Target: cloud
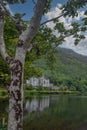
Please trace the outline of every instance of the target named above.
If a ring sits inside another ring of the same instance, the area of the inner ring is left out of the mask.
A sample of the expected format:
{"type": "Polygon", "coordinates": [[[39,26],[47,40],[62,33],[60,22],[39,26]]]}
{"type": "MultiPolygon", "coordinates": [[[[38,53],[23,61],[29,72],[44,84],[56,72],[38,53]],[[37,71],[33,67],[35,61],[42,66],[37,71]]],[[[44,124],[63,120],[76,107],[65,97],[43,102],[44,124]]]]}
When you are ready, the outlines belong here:
{"type": "Polygon", "coordinates": [[[83,41],[82,39],[81,42],[77,45],[78,46],[74,45],[73,39],[74,40],[72,36],[66,38],[66,42],[65,42],[61,45],[60,46],[60,47],[67,48],[71,49],[77,53],[84,55],[86,55],[87,57],[87,35],[86,37],[83,41]]]}
{"type": "MultiPolygon", "coordinates": [[[[65,48],[69,48],[80,54],[85,55],[87,55],[87,36],[86,34],[86,39],[82,40],[76,47],[74,44],[74,38],[72,36],[65,38],[65,42],[61,45],[60,46],[65,48]]],[[[67,16],[66,18],[62,16],[59,20],[59,21],[64,23],[65,28],[68,29],[72,28],[71,23],[71,22],[76,21],[78,21],[85,17],[84,12],[85,11],[78,11],[78,16],[74,18],[70,17],[67,16]]],[[[60,7],[63,5],[60,4],[56,4],[58,5],[49,12],[44,16],[48,19],[51,19],[56,17],[60,15],[61,13],[60,7]]],[[[50,23],[47,23],[47,26],[51,28],[52,30],[55,25],[53,22],[48,22],[50,23]]],[[[53,33],[58,37],[60,34],[56,31],[53,33]]]]}

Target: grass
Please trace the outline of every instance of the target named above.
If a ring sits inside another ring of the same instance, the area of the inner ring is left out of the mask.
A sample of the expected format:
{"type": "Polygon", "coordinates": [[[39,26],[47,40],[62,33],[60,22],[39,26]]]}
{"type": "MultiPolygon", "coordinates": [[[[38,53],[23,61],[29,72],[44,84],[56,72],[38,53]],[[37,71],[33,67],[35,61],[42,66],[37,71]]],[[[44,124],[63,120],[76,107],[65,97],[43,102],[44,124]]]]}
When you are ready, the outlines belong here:
{"type": "Polygon", "coordinates": [[[81,92],[77,91],[61,91],[47,90],[37,90],[39,91],[35,90],[26,90],[24,91],[25,97],[27,97],[31,95],[37,95],[42,94],[40,95],[45,94],[81,94],[81,92]]]}
{"type": "MultiPolygon", "coordinates": [[[[81,92],[77,91],[68,91],[70,90],[65,91],[61,91],[49,90],[38,90],[35,89],[31,90],[24,90],[24,96],[25,98],[31,95],[35,95],[44,94],[81,94],[81,92]]],[[[0,89],[0,99],[4,99],[8,98],[8,93],[6,89],[0,89]]],[[[84,92],[84,94],[85,94],[85,93],[84,92]]],[[[87,96],[87,93],[86,94],[87,96]]]]}

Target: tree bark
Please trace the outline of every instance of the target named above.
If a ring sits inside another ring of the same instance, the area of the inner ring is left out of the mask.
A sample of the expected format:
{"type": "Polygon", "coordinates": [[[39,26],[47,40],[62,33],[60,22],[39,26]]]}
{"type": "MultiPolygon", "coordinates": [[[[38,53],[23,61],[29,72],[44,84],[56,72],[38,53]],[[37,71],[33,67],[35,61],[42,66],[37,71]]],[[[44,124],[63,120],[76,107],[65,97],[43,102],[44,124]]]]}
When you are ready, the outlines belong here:
{"type": "Polygon", "coordinates": [[[11,73],[11,79],[10,86],[8,90],[9,94],[9,111],[8,126],[8,130],[23,130],[23,87],[22,83],[23,75],[23,64],[18,60],[14,60],[16,59],[12,60],[10,63],[11,73]]]}

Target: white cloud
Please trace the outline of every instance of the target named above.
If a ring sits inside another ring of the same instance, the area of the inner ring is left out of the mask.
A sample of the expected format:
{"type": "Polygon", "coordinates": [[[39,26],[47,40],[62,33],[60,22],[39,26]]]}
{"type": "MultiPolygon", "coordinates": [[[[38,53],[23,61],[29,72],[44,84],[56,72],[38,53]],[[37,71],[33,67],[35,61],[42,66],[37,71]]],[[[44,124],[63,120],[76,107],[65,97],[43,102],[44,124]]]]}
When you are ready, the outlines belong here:
{"type": "Polygon", "coordinates": [[[73,44],[75,43],[73,42],[74,40],[71,35],[71,37],[70,37],[68,37],[66,38],[66,42],[65,42],[61,45],[60,46],[60,47],[67,48],[71,49],[80,54],[85,55],[87,56],[87,37],[83,40],[81,40],[81,41],[77,46],[73,44]]]}
{"type": "MultiPolygon", "coordinates": [[[[65,38],[66,41],[60,46],[62,47],[69,48],[73,50],[78,53],[79,53],[83,55],[87,55],[87,36],[86,34],[86,39],[82,40],[76,47],[74,44],[74,40],[72,36],[65,38]]],[[[85,17],[84,12],[85,11],[78,11],[78,16],[73,19],[72,17],[68,17],[68,15],[66,18],[62,16],[59,20],[61,21],[59,22],[63,22],[66,29],[68,29],[72,28],[71,23],[73,21],[78,21],[83,18],[85,17]]],[[[57,4],[57,6],[49,12],[46,14],[46,18],[49,19],[51,19],[56,17],[60,15],[61,13],[61,9],[60,11],[61,4],[57,4]]],[[[50,23],[47,23],[47,26],[51,28],[52,30],[55,25],[53,22],[48,22],[50,23]]],[[[57,31],[56,31],[53,33],[57,36],[61,35],[60,34],[59,35],[57,31]]],[[[80,31],[79,33],[81,33],[80,31]]]]}
{"type": "MultiPolygon", "coordinates": [[[[49,12],[45,15],[47,19],[56,18],[54,17],[60,16],[61,12],[62,13],[60,9],[61,5],[62,4],[57,4],[57,6],[53,9],[51,9],[53,10],[49,12]]],[[[62,21],[67,29],[70,25],[72,21],[72,17],[68,17],[64,18],[63,16],[61,17],[59,18],[61,19],[59,19],[61,23],[62,21]]],[[[52,27],[50,28],[54,27],[54,23],[52,22],[48,23],[47,22],[47,26],[52,27]]]]}

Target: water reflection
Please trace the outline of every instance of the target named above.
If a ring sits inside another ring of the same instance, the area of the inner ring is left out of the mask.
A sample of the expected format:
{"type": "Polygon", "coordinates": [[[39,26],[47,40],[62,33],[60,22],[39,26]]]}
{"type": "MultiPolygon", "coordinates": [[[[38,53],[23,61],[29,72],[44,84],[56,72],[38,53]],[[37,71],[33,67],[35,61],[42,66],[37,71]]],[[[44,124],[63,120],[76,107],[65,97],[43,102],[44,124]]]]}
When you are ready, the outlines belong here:
{"type": "Polygon", "coordinates": [[[50,97],[48,96],[44,96],[40,97],[33,97],[33,99],[32,100],[28,100],[28,98],[25,102],[24,109],[24,117],[26,117],[29,113],[34,112],[42,112],[44,109],[49,107],[50,103],[50,97]]]}
{"type": "Polygon", "coordinates": [[[45,96],[37,97],[37,96],[30,100],[26,100],[24,107],[24,117],[27,117],[25,118],[24,119],[24,130],[86,130],[87,128],[87,96],[84,97],[80,96],[58,95],[47,95],[49,96],[45,96]]]}
{"type": "MultiPolygon", "coordinates": [[[[83,96],[67,95],[47,95],[45,96],[30,96],[28,100],[27,98],[24,103],[24,126],[23,130],[87,130],[87,96],[83,96]]],[[[4,118],[6,123],[7,121],[7,111],[6,111],[8,107],[8,103],[7,101],[5,102],[1,101],[0,104],[0,119],[1,124],[4,118]]]]}

